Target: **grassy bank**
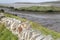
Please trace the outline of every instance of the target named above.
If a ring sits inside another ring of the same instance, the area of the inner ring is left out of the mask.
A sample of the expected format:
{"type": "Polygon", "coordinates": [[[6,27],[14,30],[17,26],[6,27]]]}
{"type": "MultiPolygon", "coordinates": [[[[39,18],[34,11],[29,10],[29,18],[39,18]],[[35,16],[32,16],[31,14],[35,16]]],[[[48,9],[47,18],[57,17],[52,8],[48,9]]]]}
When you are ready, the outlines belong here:
{"type": "Polygon", "coordinates": [[[60,7],[56,7],[50,6],[51,7],[39,6],[34,6],[30,7],[23,7],[18,9],[18,10],[25,11],[29,11],[40,12],[55,12],[58,11],[56,12],[60,11],[60,7]]]}
{"type": "Polygon", "coordinates": [[[0,40],[18,40],[18,38],[14,35],[7,29],[6,28],[4,25],[5,24],[0,23],[0,40]]]}
{"type": "Polygon", "coordinates": [[[33,29],[38,30],[42,32],[42,34],[49,35],[49,34],[53,36],[54,39],[60,38],[60,33],[58,33],[52,30],[48,30],[50,29],[44,27],[37,23],[32,22],[31,24],[33,29]]]}
{"type": "MultiPolygon", "coordinates": [[[[30,21],[30,23],[33,29],[36,30],[40,30],[38,31],[42,32],[42,34],[48,35],[48,34],[52,35],[54,39],[60,38],[60,33],[58,33],[52,30],[50,30],[47,28],[46,28],[39,24],[34,22],[30,21]]],[[[4,15],[7,17],[15,18],[22,21],[28,21],[25,19],[21,18],[17,16],[12,15],[7,13],[7,14],[4,15]]]]}

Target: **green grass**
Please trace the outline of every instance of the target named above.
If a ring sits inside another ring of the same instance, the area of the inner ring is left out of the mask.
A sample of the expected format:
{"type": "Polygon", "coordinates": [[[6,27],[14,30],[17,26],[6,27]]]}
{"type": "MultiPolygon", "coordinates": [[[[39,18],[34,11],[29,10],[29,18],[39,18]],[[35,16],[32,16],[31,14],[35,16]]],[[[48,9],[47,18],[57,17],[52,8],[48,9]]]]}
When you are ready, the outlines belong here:
{"type": "Polygon", "coordinates": [[[18,40],[18,38],[14,35],[7,29],[6,28],[4,25],[5,24],[0,23],[0,40],[18,40]]]}
{"type": "Polygon", "coordinates": [[[23,19],[17,16],[16,16],[6,13],[5,15],[4,13],[5,17],[16,18],[17,20],[26,21],[26,19],[23,19]]]}
{"type": "Polygon", "coordinates": [[[10,7],[6,6],[0,5],[0,8],[8,8],[10,7]]]}
{"type": "Polygon", "coordinates": [[[37,12],[44,11],[45,12],[50,10],[55,11],[60,11],[60,7],[55,7],[51,6],[47,7],[41,6],[34,6],[30,7],[23,7],[18,9],[20,10],[24,11],[22,10],[27,11],[39,11],[37,12]]]}
{"type": "MultiPolygon", "coordinates": [[[[39,24],[34,22],[30,21],[30,23],[32,27],[34,30],[39,30],[37,31],[43,32],[41,33],[47,35],[51,34],[52,35],[54,39],[60,38],[60,33],[56,32],[52,30],[50,30],[47,28],[46,28],[39,24]]],[[[28,21],[25,19],[21,18],[17,16],[12,15],[7,13],[7,14],[4,15],[7,17],[15,18],[22,21],[28,21]]]]}
{"type": "Polygon", "coordinates": [[[52,30],[48,30],[50,29],[44,27],[37,23],[31,22],[32,28],[36,30],[38,30],[42,32],[42,34],[49,35],[49,34],[53,36],[54,39],[60,38],[60,33],[58,33],[52,30]]]}

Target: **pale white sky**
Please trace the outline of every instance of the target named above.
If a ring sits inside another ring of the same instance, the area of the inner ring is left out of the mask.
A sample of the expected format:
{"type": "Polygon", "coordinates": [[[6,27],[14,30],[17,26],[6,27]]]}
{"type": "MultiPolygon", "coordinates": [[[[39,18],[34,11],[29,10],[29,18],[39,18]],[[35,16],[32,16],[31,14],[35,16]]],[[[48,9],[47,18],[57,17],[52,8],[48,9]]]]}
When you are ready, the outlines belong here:
{"type": "Polygon", "coordinates": [[[9,3],[20,2],[42,2],[53,1],[58,1],[56,0],[0,0],[0,3],[9,3]]]}

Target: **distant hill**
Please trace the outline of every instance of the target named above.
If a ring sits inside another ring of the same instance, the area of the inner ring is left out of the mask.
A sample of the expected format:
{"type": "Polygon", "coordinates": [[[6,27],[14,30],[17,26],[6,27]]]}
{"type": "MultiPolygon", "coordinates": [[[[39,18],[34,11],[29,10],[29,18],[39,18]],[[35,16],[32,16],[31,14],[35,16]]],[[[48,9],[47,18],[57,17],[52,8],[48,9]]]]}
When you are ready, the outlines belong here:
{"type": "Polygon", "coordinates": [[[35,4],[37,3],[26,2],[17,2],[14,4],[35,4]]]}
{"type": "Polygon", "coordinates": [[[45,2],[39,3],[42,5],[46,5],[55,6],[60,7],[60,1],[54,1],[50,2],[45,2]]]}
{"type": "Polygon", "coordinates": [[[51,2],[42,2],[41,4],[53,3],[54,4],[60,4],[60,1],[53,1],[51,2]]]}
{"type": "Polygon", "coordinates": [[[17,2],[14,4],[31,4],[32,6],[32,4],[36,6],[36,5],[43,6],[55,6],[60,7],[60,1],[52,1],[50,2],[43,2],[37,3],[25,2],[17,2]]]}
{"type": "Polygon", "coordinates": [[[26,2],[17,2],[14,4],[47,4],[51,3],[56,4],[60,4],[60,1],[52,1],[50,2],[42,2],[38,3],[26,2]]]}
{"type": "Polygon", "coordinates": [[[37,3],[25,2],[19,2],[7,4],[1,4],[0,2],[0,5],[11,7],[10,6],[17,8],[24,7],[36,6],[55,6],[60,7],[60,1],[53,1],[51,2],[43,2],[37,3]]]}

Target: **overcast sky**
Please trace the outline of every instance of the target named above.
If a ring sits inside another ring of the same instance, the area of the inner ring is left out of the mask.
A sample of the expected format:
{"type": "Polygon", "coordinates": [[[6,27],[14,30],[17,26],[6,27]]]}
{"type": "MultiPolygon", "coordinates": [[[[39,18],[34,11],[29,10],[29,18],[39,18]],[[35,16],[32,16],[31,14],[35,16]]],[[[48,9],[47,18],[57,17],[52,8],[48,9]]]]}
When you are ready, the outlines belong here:
{"type": "Polygon", "coordinates": [[[0,3],[9,3],[20,2],[42,2],[53,1],[57,1],[55,0],[0,0],[0,3]]]}

